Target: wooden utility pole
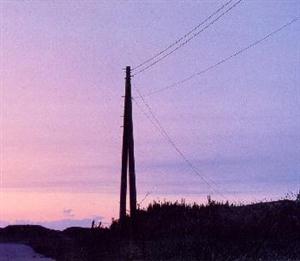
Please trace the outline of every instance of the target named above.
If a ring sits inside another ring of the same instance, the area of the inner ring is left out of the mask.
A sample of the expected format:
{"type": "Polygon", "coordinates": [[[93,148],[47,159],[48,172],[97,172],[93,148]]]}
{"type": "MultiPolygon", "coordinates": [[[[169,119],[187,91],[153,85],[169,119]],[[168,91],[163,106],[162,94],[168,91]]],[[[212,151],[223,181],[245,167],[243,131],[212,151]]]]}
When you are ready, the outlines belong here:
{"type": "Polygon", "coordinates": [[[122,158],[121,179],[120,202],[120,221],[122,222],[126,216],[126,205],[127,183],[127,171],[129,166],[129,180],[130,212],[130,216],[134,218],[136,211],[136,190],[135,171],[134,148],[133,128],[132,111],[131,83],[131,70],[130,66],[126,66],[125,91],[124,108],[123,131],[122,158]]]}

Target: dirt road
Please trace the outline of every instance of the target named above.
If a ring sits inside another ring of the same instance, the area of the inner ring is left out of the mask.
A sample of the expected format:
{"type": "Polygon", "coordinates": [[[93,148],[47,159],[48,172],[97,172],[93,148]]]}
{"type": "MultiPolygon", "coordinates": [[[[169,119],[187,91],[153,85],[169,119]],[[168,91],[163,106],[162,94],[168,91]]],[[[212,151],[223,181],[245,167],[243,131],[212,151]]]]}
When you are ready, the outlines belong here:
{"type": "Polygon", "coordinates": [[[43,256],[36,253],[31,247],[21,244],[14,244],[10,243],[4,244],[0,243],[0,261],[54,261],[53,259],[44,257],[43,256]]]}

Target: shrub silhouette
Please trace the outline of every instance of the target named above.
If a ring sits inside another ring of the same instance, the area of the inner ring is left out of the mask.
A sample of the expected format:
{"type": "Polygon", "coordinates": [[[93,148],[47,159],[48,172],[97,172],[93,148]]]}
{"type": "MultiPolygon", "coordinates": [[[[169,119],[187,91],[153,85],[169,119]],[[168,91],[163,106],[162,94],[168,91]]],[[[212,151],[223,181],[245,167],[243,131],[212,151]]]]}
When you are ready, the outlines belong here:
{"type": "Polygon", "coordinates": [[[0,241],[20,242],[28,244],[38,251],[59,260],[131,260],[135,259],[154,260],[180,259],[185,260],[277,260],[300,260],[300,205],[297,200],[284,200],[273,202],[266,202],[247,205],[235,205],[210,201],[208,205],[186,204],[183,200],[174,202],[153,202],[145,209],[139,209],[134,220],[127,216],[125,222],[121,225],[118,220],[113,220],[110,228],[97,227],[97,229],[83,228],[69,228],[63,231],[55,231],[36,226],[10,226],[0,230],[0,241]]]}

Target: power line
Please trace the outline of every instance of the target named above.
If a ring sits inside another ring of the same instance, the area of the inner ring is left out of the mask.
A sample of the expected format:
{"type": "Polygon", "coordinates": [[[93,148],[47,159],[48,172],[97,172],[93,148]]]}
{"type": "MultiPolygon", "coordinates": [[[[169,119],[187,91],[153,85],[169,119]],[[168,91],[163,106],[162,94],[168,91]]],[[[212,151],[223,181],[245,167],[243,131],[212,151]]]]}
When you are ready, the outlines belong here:
{"type": "MultiPolygon", "coordinates": [[[[162,126],[158,121],[158,119],[154,116],[153,118],[153,112],[147,103],[144,103],[147,107],[150,113],[152,116],[152,118],[144,111],[138,102],[134,99],[134,102],[146,117],[152,124],[160,133],[172,147],[173,147],[180,157],[182,157],[186,163],[189,162],[189,168],[190,166],[190,162],[179,149],[175,143],[174,143],[170,137],[162,127],[162,126]],[[152,120],[154,119],[155,121],[152,120]],[[149,109],[150,108],[150,111],[149,109]]],[[[214,191],[212,187],[209,182],[200,175],[197,172],[197,175],[201,177],[201,178],[208,186],[212,191],[214,191]]],[[[193,170],[194,172],[194,168],[193,166],[193,170]]]]}
{"type": "Polygon", "coordinates": [[[227,2],[215,11],[208,17],[192,29],[187,33],[169,45],[164,49],[148,59],[138,65],[131,70],[135,70],[141,67],[147,63],[153,60],[168,50],[176,45],[195,31],[201,26],[209,20],[220,11],[225,8],[228,4],[229,4],[234,0],[231,0],[227,2]]]}
{"type": "Polygon", "coordinates": [[[298,16],[287,23],[258,40],[243,48],[238,51],[227,57],[199,72],[193,74],[179,81],[165,87],[158,89],[147,94],[143,97],[147,97],[158,93],[177,86],[186,82],[192,79],[193,78],[203,74],[211,70],[212,70],[218,66],[239,55],[251,48],[252,48],[261,43],[267,39],[278,33],[287,27],[299,20],[298,16]]]}
{"type": "Polygon", "coordinates": [[[135,76],[145,71],[158,63],[172,54],[179,49],[184,46],[193,39],[208,28],[216,22],[223,16],[226,14],[239,4],[242,0],[239,0],[233,5],[225,11],[218,16],[218,17],[213,20],[199,31],[195,33],[190,37],[174,49],[168,52],[162,56],[158,59],[151,63],[145,67],[139,70],[135,73],[132,75],[135,76]]]}
{"type": "Polygon", "coordinates": [[[166,140],[183,160],[191,169],[193,173],[200,177],[205,184],[210,188],[212,192],[214,192],[219,195],[225,199],[227,198],[221,193],[214,189],[210,183],[214,183],[215,186],[217,186],[213,181],[209,181],[202,176],[199,171],[193,164],[185,155],[179,148],[171,138],[169,134],[167,132],[163,127],[150,106],[146,101],[139,90],[135,88],[139,96],[144,104],[147,108],[152,118],[143,110],[135,99],[133,99],[136,104],[141,110],[143,113],[166,140]]]}

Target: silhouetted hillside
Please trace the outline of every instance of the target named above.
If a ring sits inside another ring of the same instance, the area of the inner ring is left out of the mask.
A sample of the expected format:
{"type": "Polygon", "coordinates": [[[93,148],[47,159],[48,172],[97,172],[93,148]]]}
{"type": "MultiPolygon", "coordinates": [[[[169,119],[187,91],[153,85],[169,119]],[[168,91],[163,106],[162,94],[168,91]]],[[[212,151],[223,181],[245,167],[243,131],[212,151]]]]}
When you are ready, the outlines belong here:
{"type": "Polygon", "coordinates": [[[287,200],[280,201],[239,206],[211,202],[208,206],[198,205],[188,205],[184,203],[153,203],[145,210],[139,210],[135,220],[128,219],[121,229],[119,222],[114,220],[110,228],[93,229],[75,228],[69,228],[63,231],[56,231],[37,226],[10,226],[0,230],[0,241],[20,242],[29,244],[38,252],[60,260],[211,260],[300,260],[300,203],[295,201],[287,200]],[[130,227],[134,223],[134,229],[130,227]]]}

